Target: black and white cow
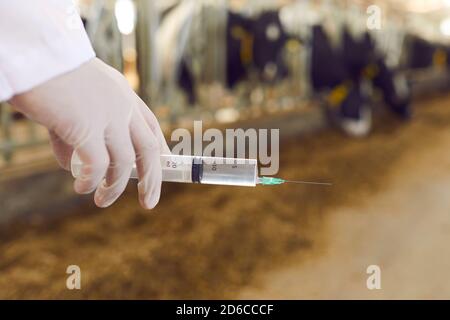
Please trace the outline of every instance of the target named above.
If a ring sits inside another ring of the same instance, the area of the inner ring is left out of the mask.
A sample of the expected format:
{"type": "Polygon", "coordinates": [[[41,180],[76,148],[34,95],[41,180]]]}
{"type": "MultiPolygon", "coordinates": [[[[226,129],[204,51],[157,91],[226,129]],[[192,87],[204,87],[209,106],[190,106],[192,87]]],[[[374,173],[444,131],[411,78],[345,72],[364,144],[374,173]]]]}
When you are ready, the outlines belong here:
{"type": "Polygon", "coordinates": [[[265,11],[256,16],[251,18],[229,11],[227,15],[226,36],[226,83],[229,88],[233,87],[241,80],[247,78],[250,69],[255,70],[261,81],[268,82],[272,82],[287,75],[287,68],[283,60],[283,49],[289,37],[282,26],[279,16],[279,11],[265,11]]]}
{"type": "Polygon", "coordinates": [[[410,103],[411,99],[410,90],[404,75],[397,70],[389,68],[385,62],[385,58],[376,50],[375,44],[369,33],[364,33],[357,37],[353,36],[346,27],[342,29],[341,43],[339,48],[334,48],[321,26],[317,25],[313,29],[311,43],[311,82],[314,89],[319,92],[327,91],[328,95],[326,99],[332,118],[336,120],[347,133],[356,136],[367,135],[371,125],[370,90],[365,89],[370,85],[380,90],[386,105],[397,115],[403,118],[409,118],[411,111],[410,103]]]}

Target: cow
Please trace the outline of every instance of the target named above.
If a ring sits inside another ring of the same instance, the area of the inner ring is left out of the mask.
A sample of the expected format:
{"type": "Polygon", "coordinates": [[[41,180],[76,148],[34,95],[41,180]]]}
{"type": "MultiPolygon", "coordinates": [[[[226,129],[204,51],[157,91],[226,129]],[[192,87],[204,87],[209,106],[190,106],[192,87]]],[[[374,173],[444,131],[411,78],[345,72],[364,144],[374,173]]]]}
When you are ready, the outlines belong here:
{"type": "Polygon", "coordinates": [[[279,12],[275,10],[261,12],[258,16],[252,17],[247,17],[229,10],[227,14],[226,37],[226,84],[228,88],[233,88],[239,81],[247,78],[251,69],[255,71],[261,81],[270,83],[287,75],[287,68],[283,60],[283,50],[285,45],[290,38],[285,31],[279,17],[279,12]]]}

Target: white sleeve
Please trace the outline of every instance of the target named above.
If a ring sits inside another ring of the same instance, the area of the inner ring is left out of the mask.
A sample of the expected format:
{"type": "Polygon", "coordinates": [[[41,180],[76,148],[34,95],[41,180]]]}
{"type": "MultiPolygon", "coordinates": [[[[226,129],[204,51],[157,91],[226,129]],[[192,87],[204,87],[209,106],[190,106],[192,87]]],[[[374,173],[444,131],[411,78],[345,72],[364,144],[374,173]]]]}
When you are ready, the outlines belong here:
{"type": "Polygon", "coordinates": [[[0,0],[0,101],[9,100],[13,95],[27,91],[40,84],[54,77],[75,69],[95,56],[94,52],[85,31],[75,6],[71,0],[0,0]]]}

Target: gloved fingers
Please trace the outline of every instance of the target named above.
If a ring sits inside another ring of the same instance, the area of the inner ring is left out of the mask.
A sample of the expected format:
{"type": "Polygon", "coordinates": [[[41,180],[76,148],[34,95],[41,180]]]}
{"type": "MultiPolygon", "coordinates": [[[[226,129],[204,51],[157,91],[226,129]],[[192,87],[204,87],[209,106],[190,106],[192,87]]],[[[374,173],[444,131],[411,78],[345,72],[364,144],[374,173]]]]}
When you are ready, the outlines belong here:
{"type": "Polygon", "coordinates": [[[88,139],[77,147],[75,149],[80,159],[83,164],[79,176],[75,179],[74,188],[77,193],[84,194],[91,193],[97,188],[104,178],[109,165],[109,156],[105,144],[104,136],[99,134],[88,139]]]}
{"type": "Polygon", "coordinates": [[[146,123],[152,131],[157,139],[161,150],[161,154],[171,154],[170,148],[168,146],[166,140],[162,131],[159,124],[158,120],[148,107],[141,99],[142,98],[137,97],[138,101],[139,109],[142,114],[144,118],[146,123]]]}
{"type": "Polygon", "coordinates": [[[73,153],[73,147],[66,143],[53,131],[49,130],[49,132],[50,142],[56,159],[60,166],[64,169],[68,171],[70,171],[70,165],[71,157],[73,153]]]}
{"type": "Polygon", "coordinates": [[[146,123],[142,116],[139,112],[135,112],[130,127],[131,136],[136,155],[136,165],[139,181],[138,185],[139,197],[139,201],[144,208],[151,209],[155,207],[159,200],[161,190],[162,176],[162,172],[160,160],[160,149],[157,139],[146,123]]]}
{"type": "Polygon", "coordinates": [[[105,131],[105,139],[110,161],[106,176],[97,189],[94,198],[96,205],[103,208],[111,205],[117,200],[124,191],[130,178],[131,173],[134,165],[136,157],[130,135],[128,125],[124,125],[123,129],[109,128],[105,131]]]}

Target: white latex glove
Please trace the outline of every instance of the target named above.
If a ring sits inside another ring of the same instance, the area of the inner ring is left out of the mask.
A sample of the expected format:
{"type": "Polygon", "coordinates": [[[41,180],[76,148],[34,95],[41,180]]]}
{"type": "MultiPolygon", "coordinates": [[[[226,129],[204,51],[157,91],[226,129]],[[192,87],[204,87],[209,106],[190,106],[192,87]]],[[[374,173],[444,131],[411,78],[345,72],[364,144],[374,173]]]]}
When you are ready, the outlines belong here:
{"type": "Polygon", "coordinates": [[[157,120],[154,115],[130,87],[122,74],[95,58],[75,70],[57,77],[40,85],[25,93],[14,96],[10,102],[22,113],[48,128],[55,156],[62,167],[69,171],[72,153],[75,150],[84,164],[80,175],[74,183],[75,191],[82,194],[91,193],[96,189],[94,200],[99,207],[108,207],[123,193],[129,179],[133,165],[136,161],[139,178],[138,186],[140,203],[145,208],[151,209],[159,202],[162,177],[160,154],[170,154],[169,150],[157,120]]]}

